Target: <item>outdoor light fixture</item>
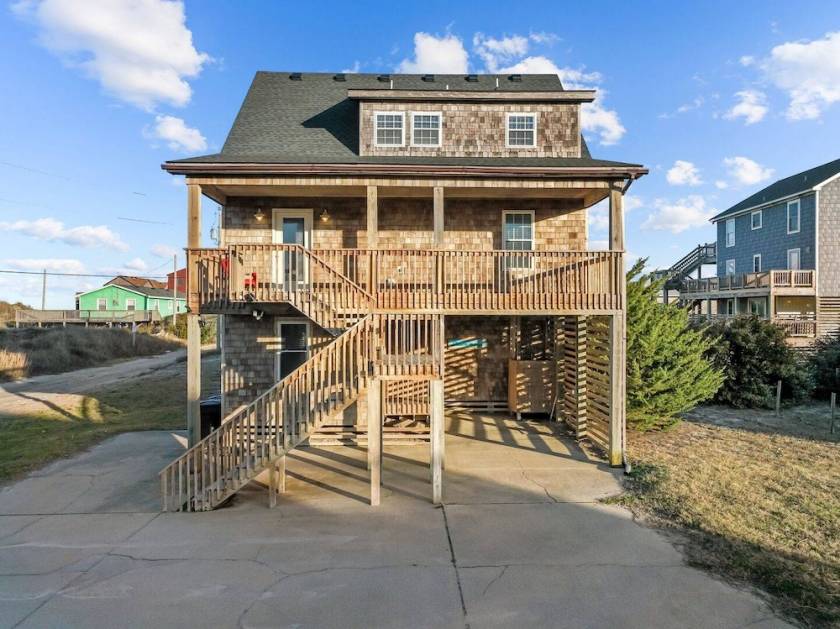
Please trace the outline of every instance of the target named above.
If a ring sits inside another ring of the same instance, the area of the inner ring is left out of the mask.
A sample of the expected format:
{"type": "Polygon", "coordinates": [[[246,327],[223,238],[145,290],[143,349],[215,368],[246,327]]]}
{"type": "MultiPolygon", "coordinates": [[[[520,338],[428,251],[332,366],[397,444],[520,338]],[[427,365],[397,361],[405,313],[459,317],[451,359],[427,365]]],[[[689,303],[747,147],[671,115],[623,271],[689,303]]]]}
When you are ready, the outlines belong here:
{"type": "Polygon", "coordinates": [[[328,222],[330,218],[328,213],[326,209],[323,209],[319,217],[321,222],[326,223],[328,222]]]}
{"type": "Polygon", "coordinates": [[[258,222],[262,222],[264,220],[265,216],[264,212],[263,212],[261,207],[257,207],[257,211],[254,215],[254,217],[258,222]]]}

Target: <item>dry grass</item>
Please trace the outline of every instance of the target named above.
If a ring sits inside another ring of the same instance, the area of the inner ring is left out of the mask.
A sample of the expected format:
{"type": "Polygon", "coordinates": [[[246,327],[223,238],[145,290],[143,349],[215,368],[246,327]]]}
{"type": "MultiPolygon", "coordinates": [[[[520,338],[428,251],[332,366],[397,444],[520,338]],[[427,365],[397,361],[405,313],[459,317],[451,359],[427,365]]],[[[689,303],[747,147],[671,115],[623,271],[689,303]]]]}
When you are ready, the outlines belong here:
{"type": "Polygon", "coordinates": [[[76,327],[60,328],[0,329],[0,381],[44,374],[60,373],[93,366],[100,366],[112,360],[158,354],[183,346],[178,341],[138,333],[133,344],[129,329],[89,328],[76,327]]]}
{"type": "MultiPolygon", "coordinates": [[[[0,413],[0,482],[11,480],[56,459],[70,456],[110,436],[127,431],[167,429],[186,429],[186,362],[179,362],[150,375],[136,378],[83,395],[46,396],[28,393],[30,399],[46,398],[40,412],[11,415],[0,413]],[[57,404],[56,399],[67,400],[57,404]]],[[[207,395],[219,390],[220,359],[218,354],[204,356],[202,370],[202,391],[207,395]]]]}
{"type": "Polygon", "coordinates": [[[781,612],[807,626],[826,627],[840,624],[840,444],[769,431],[759,426],[743,429],[692,422],[685,422],[666,432],[630,434],[629,451],[635,468],[629,482],[629,492],[619,500],[657,525],[675,528],[683,533],[688,561],[737,582],[754,585],[768,593],[772,604],[781,612]]]}

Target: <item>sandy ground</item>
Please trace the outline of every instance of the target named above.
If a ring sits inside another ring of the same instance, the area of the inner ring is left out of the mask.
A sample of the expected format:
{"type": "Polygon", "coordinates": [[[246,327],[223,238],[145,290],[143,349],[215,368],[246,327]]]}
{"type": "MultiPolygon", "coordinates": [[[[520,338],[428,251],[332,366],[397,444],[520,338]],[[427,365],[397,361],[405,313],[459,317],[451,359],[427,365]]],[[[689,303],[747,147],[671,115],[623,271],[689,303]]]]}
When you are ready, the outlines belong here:
{"type": "Polygon", "coordinates": [[[183,434],[163,431],[121,434],[72,459],[53,464],[0,491],[0,627],[322,627],[445,627],[477,629],[487,627],[787,628],[753,592],[737,589],[685,564],[681,553],[660,534],[635,522],[627,510],[599,502],[621,490],[620,475],[544,423],[517,423],[500,415],[448,414],[444,507],[431,505],[427,446],[385,446],[381,506],[368,506],[369,484],[365,450],[351,447],[298,448],[288,456],[287,489],[276,508],[268,509],[266,490],[252,482],[226,507],[210,513],[159,513],[157,472],[183,450],[183,434]]]}

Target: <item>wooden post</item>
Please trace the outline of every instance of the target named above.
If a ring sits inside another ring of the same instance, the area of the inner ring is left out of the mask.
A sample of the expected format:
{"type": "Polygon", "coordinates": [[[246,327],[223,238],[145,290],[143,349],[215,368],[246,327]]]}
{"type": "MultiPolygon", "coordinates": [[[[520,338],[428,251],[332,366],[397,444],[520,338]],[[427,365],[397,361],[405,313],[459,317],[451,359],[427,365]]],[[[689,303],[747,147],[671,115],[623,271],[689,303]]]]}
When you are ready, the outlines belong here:
{"type": "MultiPolygon", "coordinates": [[[[199,317],[198,310],[188,312],[187,318],[187,419],[188,445],[193,447],[200,439],[201,356],[201,347],[199,317]]],[[[188,204],[188,248],[200,248],[201,240],[201,190],[199,185],[193,184],[187,184],[188,204]]],[[[197,280],[194,269],[188,267],[187,287],[190,292],[197,290],[197,280]]],[[[190,299],[191,304],[197,304],[197,299],[190,299]]]]}
{"type": "Polygon", "coordinates": [[[268,485],[269,503],[269,508],[275,508],[277,501],[277,472],[276,465],[273,463],[269,465],[268,473],[269,475],[268,485]]]}
{"type": "Polygon", "coordinates": [[[431,465],[432,493],[432,504],[443,504],[443,475],[445,452],[445,437],[444,394],[443,379],[435,379],[430,382],[431,465]]]}
{"type": "Polygon", "coordinates": [[[381,452],[382,444],[381,440],[382,422],[382,380],[378,378],[372,378],[368,385],[367,411],[368,447],[368,463],[370,471],[370,505],[375,506],[380,505],[381,483],[381,452]]]}
{"type": "Polygon", "coordinates": [[[286,474],[287,458],[285,454],[278,458],[277,465],[277,472],[278,476],[277,481],[277,493],[285,493],[286,489],[286,474]]]}
{"type": "Polygon", "coordinates": [[[564,421],[574,430],[576,439],[581,439],[587,436],[587,409],[586,405],[587,373],[586,355],[587,337],[587,321],[585,316],[567,315],[564,319],[564,391],[563,411],[564,421]]]}
{"type": "Polygon", "coordinates": [[[836,405],[837,392],[831,392],[831,400],[830,405],[831,411],[830,434],[834,434],[835,425],[836,405]]]}
{"type": "MultiPolygon", "coordinates": [[[[610,379],[611,383],[610,398],[609,460],[610,466],[619,466],[623,465],[626,423],[626,285],[623,253],[619,268],[620,275],[618,284],[620,297],[620,312],[610,316],[610,379]]],[[[623,252],[625,247],[623,216],[623,193],[615,183],[610,192],[610,209],[609,232],[610,250],[623,252]]]]}
{"type": "Polygon", "coordinates": [[[782,380],[778,380],[776,387],[776,399],[775,412],[777,417],[780,416],[781,393],[782,391],[782,380]]]}
{"type": "Polygon", "coordinates": [[[378,247],[378,190],[376,186],[367,186],[367,245],[369,249],[374,249],[378,247]]]}
{"type": "Polygon", "coordinates": [[[440,186],[433,187],[433,246],[438,247],[443,246],[444,226],[444,188],[440,186]]]}

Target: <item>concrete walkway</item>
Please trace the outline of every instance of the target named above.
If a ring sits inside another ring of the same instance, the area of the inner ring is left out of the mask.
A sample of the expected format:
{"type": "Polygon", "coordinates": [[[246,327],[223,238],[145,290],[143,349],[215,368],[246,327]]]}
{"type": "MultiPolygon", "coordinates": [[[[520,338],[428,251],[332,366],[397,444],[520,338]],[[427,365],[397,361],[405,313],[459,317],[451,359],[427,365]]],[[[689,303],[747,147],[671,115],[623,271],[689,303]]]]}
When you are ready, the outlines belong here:
{"type": "Polygon", "coordinates": [[[655,531],[637,525],[625,510],[598,504],[598,500],[621,490],[616,472],[590,459],[572,441],[553,435],[544,424],[520,424],[491,415],[451,414],[446,446],[446,507],[431,506],[427,447],[385,447],[383,505],[374,509],[367,505],[368,482],[364,450],[351,448],[307,448],[290,455],[287,492],[276,509],[268,510],[265,490],[252,485],[227,508],[203,514],[161,514],[157,512],[157,471],[183,449],[183,436],[163,431],[120,435],[71,460],[59,462],[0,492],[0,627],[472,627],[759,627],[785,627],[754,594],[733,588],[683,563],[680,553],[655,531]]]}

